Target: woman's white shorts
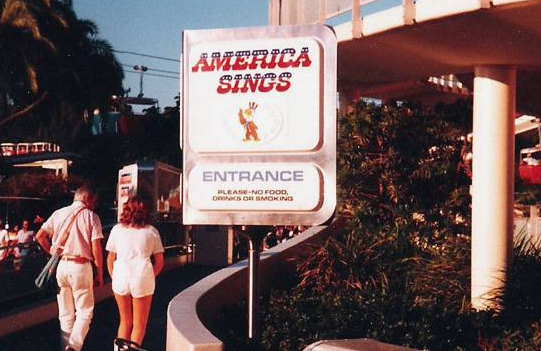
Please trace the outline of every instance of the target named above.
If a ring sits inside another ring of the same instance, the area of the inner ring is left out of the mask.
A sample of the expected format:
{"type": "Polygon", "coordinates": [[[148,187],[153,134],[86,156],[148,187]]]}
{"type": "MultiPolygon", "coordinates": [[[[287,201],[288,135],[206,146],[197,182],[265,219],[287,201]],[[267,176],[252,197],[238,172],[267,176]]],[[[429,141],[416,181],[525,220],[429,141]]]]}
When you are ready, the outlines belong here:
{"type": "Polygon", "coordinates": [[[135,298],[147,296],[153,294],[155,290],[155,278],[152,270],[152,266],[150,266],[150,272],[147,270],[143,270],[144,272],[139,272],[144,274],[134,274],[126,267],[122,267],[122,265],[116,262],[113,269],[112,286],[113,292],[118,295],[130,295],[135,298]]]}

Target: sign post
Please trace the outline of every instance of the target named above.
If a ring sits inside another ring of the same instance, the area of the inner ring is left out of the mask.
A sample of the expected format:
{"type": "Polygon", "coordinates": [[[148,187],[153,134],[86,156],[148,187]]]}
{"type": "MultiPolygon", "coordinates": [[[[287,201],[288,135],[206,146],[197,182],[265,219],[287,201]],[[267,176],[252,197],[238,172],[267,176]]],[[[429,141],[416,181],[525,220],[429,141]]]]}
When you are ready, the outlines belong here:
{"type": "MultiPolygon", "coordinates": [[[[318,225],[332,216],[336,203],[336,38],[331,29],[322,25],[302,25],[208,30],[188,30],[183,33],[182,91],[183,103],[182,137],[183,155],[183,218],[185,224],[249,225],[253,228],[266,225],[318,225]]],[[[257,334],[257,306],[259,246],[263,237],[253,234],[250,239],[249,320],[249,338],[257,334]]]]}
{"type": "Polygon", "coordinates": [[[258,340],[260,330],[259,309],[259,272],[260,250],[261,245],[266,233],[266,227],[262,226],[251,226],[247,228],[248,233],[246,233],[249,242],[248,257],[248,297],[247,301],[248,305],[248,338],[251,340],[258,340]]]}

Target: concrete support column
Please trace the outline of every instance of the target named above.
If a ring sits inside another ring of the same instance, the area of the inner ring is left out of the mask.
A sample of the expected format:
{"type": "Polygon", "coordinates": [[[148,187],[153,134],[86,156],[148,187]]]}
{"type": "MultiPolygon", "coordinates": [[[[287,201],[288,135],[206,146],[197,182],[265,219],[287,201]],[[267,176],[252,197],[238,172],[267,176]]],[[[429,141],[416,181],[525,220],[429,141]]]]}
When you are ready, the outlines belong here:
{"type": "Polygon", "coordinates": [[[500,308],[490,301],[494,290],[505,286],[506,276],[505,271],[512,257],[514,185],[514,129],[516,82],[516,68],[509,66],[479,66],[475,68],[473,119],[473,169],[472,192],[472,244],[471,291],[472,305],[474,309],[500,308]]]}

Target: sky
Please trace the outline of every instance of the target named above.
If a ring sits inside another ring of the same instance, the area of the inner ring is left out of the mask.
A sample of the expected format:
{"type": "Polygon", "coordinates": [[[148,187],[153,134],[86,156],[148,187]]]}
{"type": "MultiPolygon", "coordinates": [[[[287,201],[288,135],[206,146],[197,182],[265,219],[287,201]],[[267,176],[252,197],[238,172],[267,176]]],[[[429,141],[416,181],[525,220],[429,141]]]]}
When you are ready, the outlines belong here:
{"type": "MultiPolygon", "coordinates": [[[[176,60],[180,60],[182,31],[186,29],[201,29],[264,26],[268,24],[268,0],[113,0],[73,0],[73,8],[80,19],[88,19],[97,24],[100,38],[109,41],[115,51],[129,51],[176,60]]],[[[143,79],[143,91],[145,97],[158,98],[160,108],[174,105],[174,98],[179,92],[180,80],[165,77],[179,77],[180,63],[172,61],[116,52],[116,57],[123,66],[125,72],[124,89],[131,88],[130,96],[138,96],[140,75],[133,69],[133,65],[143,65],[149,68],[143,79]]]]}

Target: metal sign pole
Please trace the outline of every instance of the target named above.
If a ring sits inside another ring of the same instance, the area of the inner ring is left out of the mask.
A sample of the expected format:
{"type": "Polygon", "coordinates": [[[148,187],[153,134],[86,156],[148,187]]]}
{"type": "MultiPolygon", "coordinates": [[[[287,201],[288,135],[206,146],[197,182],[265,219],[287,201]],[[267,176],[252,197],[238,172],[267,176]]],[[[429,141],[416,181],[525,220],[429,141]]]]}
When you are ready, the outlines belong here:
{"type": "Polygon", "coordinates": [[[249,242],[249,251],[248,260],[249,266],[248,289],[248,338],[252,340],[256,337],[259,327],[259,314],[258,316],[259,303],[258,299],[259,293],[259,270],[260,250],[258,244],[254,238],[250,237],[249,242]]]}
{"type": "Polygon", "coordinates": [[[266,227],[260,226],[253,226],[248,229],[247,236],[249,241],[248,260],[248,264],[249,268],[248,273],[248,297],[247,301],[248,319],[248,339],[252,342],[257,341],[259,334],[260,321],[259,310],[259,300],[260,284],[259,273],[260,251],[261,244],[266,234],[266,227]]]}

